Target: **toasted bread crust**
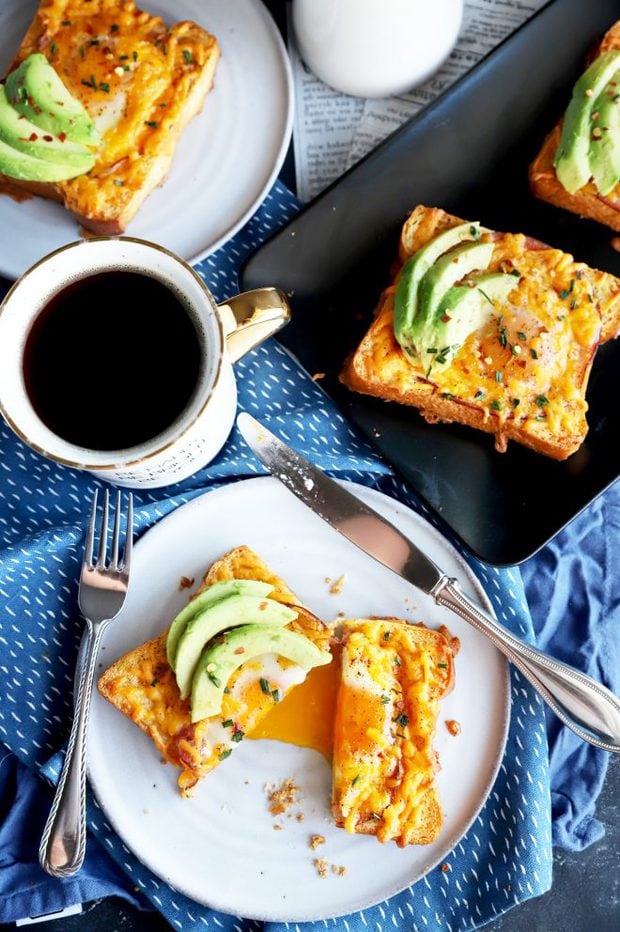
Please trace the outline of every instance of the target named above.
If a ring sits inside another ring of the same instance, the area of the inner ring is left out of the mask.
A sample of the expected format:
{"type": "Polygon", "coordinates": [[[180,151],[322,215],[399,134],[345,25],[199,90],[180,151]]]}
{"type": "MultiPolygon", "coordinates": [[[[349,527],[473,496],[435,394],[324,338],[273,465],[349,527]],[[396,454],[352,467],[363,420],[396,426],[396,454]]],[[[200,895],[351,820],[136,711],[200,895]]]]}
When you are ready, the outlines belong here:
{"type": "MultiPolygon", "coordinates": [[[[586,218],[592,219],[607,226],[616,231],[620,231],[620,183],[606,198],[599,194],[594,184],[590,182],[574,194],[567,192],[557,178],[554,166],[554,161],[561,135],[562,119],[545,139],[540,151],[530,166],[529,173],[530,186],[533,194],[540,199],[586,218]]],[[[620,19],[608,31],[592,57],[592,60],[604,52],[620,49],[620,19]]],[[[620,328],[619,320],[614,336],[620,328]]]]}
{"type": "MultiPolygon", "coordinates": [[[[496,448],[502,452],[511,439],[552,458],[562,460],[578,449],[587,432],[585,390],[594,354],[601,337],[613,337],[620,323],[620,281],[613,276],[573,262],[571,257],[531,239],[507,234],[492,234],[500,249],[504,241],[514,255],[515,267],[543,259],[550,269],[548,282],[549,294],[555,282],[551,277],[559,273],[579,276],[579,286],[587,284],[595,299],[595,308],[586,319],[583,339],[572,343],[566,352],[571,379],[570,399],[558,404],[559,415],[564,424],[558,429],[544,420],[526,416],[521,407],[518,418],[511,410],[498,412],[466,395],[442,391],[438,385],[411,366],[397,342],[393,332],[393,306],[395,285],[388,287],[381,296],[374,320],[358,347],[345,363],[340,380],[353,390],[416,407],[429,423],[455,422],[496,435],[496,448]]],[[[463,221],[440,209],[418,206],[403,226],[399,249],[399,263],[403,262],[437,234],[463,221]]]]}
{"type": "Polygon", "coordinates": [[[95,166],[87,175],[54,185],[10,179],[0,174],[0,178],[15,188],[62,203],[86,230],[98,235],[114,235],[122,233],[149,193],[164,181],[180,137],[187,123],[200,111],[211,88],[220,51],[216,39],[193,22],[180,22],[167,29],[162,20],[139,10],[131,0],[92,0],[85,18],[83,4],[76,0],[42,0],[10,70],[35,51],[47,54],[69,91],[79,98],[96,122],[105,118],[104,108],[119,106],[112,126],[103,132],[95,166]],[[93,70],[98,87],[103,82],[110,92],[97,92],[82,83],[93,70]],[[114,68],[130,69],[118,76],[114,68]],[[103,34],[106,39],[90,39],[103,34]],[[135,42],[140,51],[130,49],[135,42]]]}

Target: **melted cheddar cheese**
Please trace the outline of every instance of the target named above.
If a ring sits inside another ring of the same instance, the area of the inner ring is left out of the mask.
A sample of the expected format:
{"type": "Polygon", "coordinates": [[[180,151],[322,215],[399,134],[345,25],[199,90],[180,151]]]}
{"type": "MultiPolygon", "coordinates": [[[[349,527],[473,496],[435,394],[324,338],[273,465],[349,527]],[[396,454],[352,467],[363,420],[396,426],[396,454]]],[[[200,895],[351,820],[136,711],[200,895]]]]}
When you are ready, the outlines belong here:
{"type": "Polygon", "coordinates": [[[337,822],[349,832],[373,833],[382,843],[392,839],[402,846],[411,843],[426,843],[435,837],[441,825],[441,814],[436,797],[435,780],[436,760],[432,746],[441,696],[450,688],[453,672],[452,648],[442,633],[402,622],[363,620],[345,622],[341,681],[335,725],[333,767],[333,807],[337,822]]]}

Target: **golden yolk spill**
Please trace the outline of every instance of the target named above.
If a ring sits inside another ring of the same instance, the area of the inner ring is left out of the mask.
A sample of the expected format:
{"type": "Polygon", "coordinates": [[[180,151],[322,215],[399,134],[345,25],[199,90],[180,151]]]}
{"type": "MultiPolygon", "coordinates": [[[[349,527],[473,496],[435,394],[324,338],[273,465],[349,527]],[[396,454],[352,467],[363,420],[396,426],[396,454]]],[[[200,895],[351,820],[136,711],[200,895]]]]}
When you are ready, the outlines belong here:
{"type": "Polygon", "coordinates": [[[283,701],[276,705],[252,732],[248,737],[255,740],[264,739],[276,740],[316,750],[331,761],[333,749],[333,734],[337,695],[340,682],[340,656],[336,654],[330,664],[312,669],[303,683],[295,687],[283,701]]]}

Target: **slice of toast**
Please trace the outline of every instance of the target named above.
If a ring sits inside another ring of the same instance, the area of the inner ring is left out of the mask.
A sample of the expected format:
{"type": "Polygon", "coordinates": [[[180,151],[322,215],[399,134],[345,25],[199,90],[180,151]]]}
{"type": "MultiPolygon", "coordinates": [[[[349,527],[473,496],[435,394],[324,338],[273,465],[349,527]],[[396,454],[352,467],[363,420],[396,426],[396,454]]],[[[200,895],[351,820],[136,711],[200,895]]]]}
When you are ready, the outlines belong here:
{"type": "Polygon", "coordinates": [[[211,87],[220,53],[216,39],[193,22],[179,22],[168,28],[161,18],[143,12],[130,0],[42,0],[10,70],[34,52],[44,53],[72,95],[79,99],[94,120],[101,135],[95,166],[89,173],[58,184],[17,181],[0,175],[9,188],[20,188],[34,194],[60,201],[77,219],[84,228],[98,235],[121,234],[150,192],[164,181],[184,126],[200,111],[211,87]]]}
{"type": "MultiPolygon", "coordinates": [[[[447,369],[430,373],[419,363],[408,361],[393,332],[393,309],[396,281],[382,293],[373,323],[344,367],[340,380],[352,390],[417,407],[425,420],[461,423],[494,434],[498,451],[504,451],[510,438],[554,459],[563,460],[580,447],[587,432],[585,391],[596,348],[601,341],[616,335],[620,327],[620,279],[572,260],[572,256],[520,234],[489,233],[482,236],[495,244],[488,271],[519,271],[508,303],[496,303],[490,321],[480,330],[470,335],[447,369]]],[[[464,222],[440,209],[417,206],[403,226],[399,250],[402,263],[442,230],[464,222]]]]}
{"type": "MultiPolygon", "coordinates": [[[[562,119],[545,139],[541,149],[529,169],[530,186],[534,195],[540,199],[584,217],[591,218],[620,232],[620,183],[605,197],[600,195],[592,181],[572,195],[564,188],[557,178],[554,166],[554,161],[562,130],[562,119]]],[[[602,53],[620,49],[620,19],[608,31],[593,55],[591,61],[602,53]]]]}
{"type": "MultiPolygon", "coordinates": [[[[182,770],[178,780],[182,795],[189,796],[196,783],[228,756],[242,736],[250,732],[272,708],[275,700],[261,689],[260,680],[266,676],[282,696],[303,679],[303,670],[280,657],[269,662],[262,657],[244,664],[230,680],[221,713],[192,725],[189,700],[181,700],[175,676],[166,659],[166,631],[117,660],[99,679],[98,688],[104,697],[149,735],[165,759],[182,770]],[[222,724],[233,720],[233,728],[222,724]]],[[[230,551],[213,564],[206,574],[198,592],[208,585],[230,579],[250,579],[266,582],[275,587],[269,598],[294,606],[299,616],[287,626],[305,635],[322,649],[329,650],[329,630],[305,608],[291,590],[251,549],[243,546],[230,551]]]]}
{"type": "Polygon", "coordinates": [[[395,619],[363,619],[343,621],[342,666],[334,738],[332,810],[336,823],[351,833],[375,835],[382,843],[393,839],[400,846],[432,843],[441,831],[443,817],[435,776],[439,763],[432,746],[441,699],[453,685],[453,648],[447,637],[441,632],[395,619]]]}

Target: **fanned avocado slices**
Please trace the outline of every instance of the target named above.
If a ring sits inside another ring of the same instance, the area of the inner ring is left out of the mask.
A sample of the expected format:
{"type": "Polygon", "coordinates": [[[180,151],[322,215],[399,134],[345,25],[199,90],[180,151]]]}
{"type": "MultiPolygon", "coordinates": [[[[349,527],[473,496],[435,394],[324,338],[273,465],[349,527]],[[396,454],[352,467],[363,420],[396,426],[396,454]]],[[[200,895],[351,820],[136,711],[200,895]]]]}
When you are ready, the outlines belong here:
{"type": "Polygon", "coordinates": [[[410,329],[418,313],[418,289],[421,279],[441,255],[464,241],[479,241],[482,232],[486,232],[476,222],[460,224],[439,234],[418,250],[405,262],[398,280],[394,302],[394,332],[397,340],[406,352],[413,354],[415,351],[411,344],[410,329]]]}
{"type": "Polygon", "coordinates": [[[0,84],[0,139],[9,146],[32,157],[61,166],[61,172],[65,172],[71,168],[75,169],[75,175],[87,172],[93,167],[95,160],[93,153],[85,147],[60,138],[48,133],[19,114],[8,102],[4,86],[0,84]]]}
{"type": "Polygon", "coordinates": [[[203,651],[194,676],[191,696],[192,722],[196,722],[221,712],[225,686],[234,672],[244,663],[264,654],[274,653],[292,661],[307,671],[315,667],[328,664],[332,659],[330,654],[322,651],[305,636],[291,630],[270,625],[249,624],[229,631],[203,651]]]}
{"type": "Polygon", "coordinates": [[[52,183],[68,180],[83,173],[83,170],[71,164],[46,161],[14,148],[0,139],[0,172],[8,177],[18,180],[33,181],[52,183]]]}
{"type": "Polygon", "coordinates": [[[29,56],[6,79],[6,96],[11,106],[20,114],[40,128],[58,136],[64,133],[69,141],[88,146],[98,146],[100,138],[94,123],[80,101],[70,94],[55,70],[43,54],[35,53],[29,56]]]}
{"type": "Polygon", "coordinates": [[[591,137],[588,152],[588,159],[593,179],[600,194],[605,196],[613,190],[620,179],[620,69],[614,73],[612,81],[606,86],[603,92],[595,101],[592,110],[592,120],[591,137]]]}
{"type": "Polygon", "coordinates": [[[198,615],[188,621],[186,628],[180,638],[176,652],[175,669],[177,682],[182,698],[186,698],[192,690],[192,681],[203,650],[209,641],[226,629],[251,623],[258,627],[266,625],[273,627],[284,627],[298,616],[296,611],[271,599],[245,595],[230,595],[226,598],[219,600],[198,615]]]}
{"type": "Polygon", "coordinates": [[[591,141],[596,138],[601,112],[595,109],[601,95],[620,67],[620,51],[611,51],[601,54],[584,73],[575,84],[571,100],[565,113],[560,140],[554,161],[556,176],[566,191],[573,194],[585,185],[593,175],[590,157],[591,141]],[[599,119],[594,121],[592,115],[599,112],[599,119]]]}

